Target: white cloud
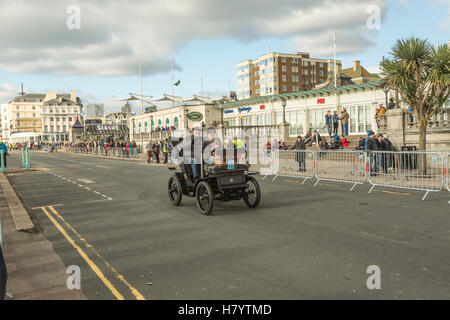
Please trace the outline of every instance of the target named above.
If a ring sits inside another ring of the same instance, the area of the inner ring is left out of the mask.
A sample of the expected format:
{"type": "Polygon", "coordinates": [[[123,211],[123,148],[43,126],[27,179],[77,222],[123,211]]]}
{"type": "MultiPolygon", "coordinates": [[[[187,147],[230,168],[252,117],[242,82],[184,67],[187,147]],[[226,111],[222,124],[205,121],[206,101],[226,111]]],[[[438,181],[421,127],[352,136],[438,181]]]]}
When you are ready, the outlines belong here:
{"type": "Polygon", "coordinates": [[[330,32],[335,31],[342,36],[340,53],[359,53],[374,43],[370,40],[372,32],[366,28],[367,6],[378,5],[384,14],[387,0],[265,0],[253,1],[231,0],[150,0],[95,0],[60,1],[48,0],[33,1],[21,0],[0,0],[0,20],[6,28],[0,28],[0,68],[12,72],[41,73],[61,75],[87,75],[112,76],[136,74],[138,70],[138,55],[142,53],[145,74],[163,72],[170,69],[170,57],[193,40],[204,40],[224,38],[232,38],[246,42],[268,37],[279,37],[295,45],[300,50],[324,55],[329,54],[330,32]],[[75,3],[81,8],[81,30],[68,30],[65,22],[69,16],[66,12],[67,7],[75,3]]]}
{"type": "Polygon", "coordinates": [[[366,70],[371,73],[373,74],[377,74],[379,75],[381,74],[381,70],[379,66],[375,66],[371,67],[367,67],[366,70]]]}
{"type": "MultiPolygon", "coordinates": [[[[21,91],[20,88],[15,87],[12,85],[8,83],[0,83],[0,103],[7,103],[10,101],[21,91]]],[[[26,91],[26,89],[23,90],[26,91]]]]}

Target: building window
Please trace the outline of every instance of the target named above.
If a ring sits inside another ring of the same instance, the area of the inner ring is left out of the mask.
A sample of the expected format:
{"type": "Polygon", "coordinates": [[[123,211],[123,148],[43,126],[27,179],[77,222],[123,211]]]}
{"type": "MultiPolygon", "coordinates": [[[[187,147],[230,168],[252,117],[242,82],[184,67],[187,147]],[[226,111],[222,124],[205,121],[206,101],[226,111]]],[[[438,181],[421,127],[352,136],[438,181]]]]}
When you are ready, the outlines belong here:
{"type": "Polygon", "coordinates": [[[319,67],[323,67],[324,65],[321,61],[319,64],[319,67]]]}
{"type": "Polygon", "coordinates": [[[286,66],[282,66],[282,72],[286,72],[287,71],[287,67],[286,66]]]}
{"type": "Polygon", "coordinates": [[[286,57],[282,57],[281,60],[281,62],[286,62],[286,57]]]}
{"type": "Polygon", "coordinates": [[[16,116],[19,117],[20,117],[20,113],[17,113],[16,116]]]}
{"type": "Polygon", "coordinates": [[[282,91],[287,91],[287,86],[285,85],[282,86],[282,91]]]}
{"type": "Polygon", "coordinates": [[[287,75],[282,75],[282,81],[285,82],[287,81],[286,76],[287,75]]]}
{"type": "Polygon", "coordinates": [[[324,74],[323,70],[320,70],[320,76],[324,76],[324,74]]]}
{"type": "Polygon", "coordinates": [[[33,117],[36,117],[36,113],[33,113],[33,117]]]}

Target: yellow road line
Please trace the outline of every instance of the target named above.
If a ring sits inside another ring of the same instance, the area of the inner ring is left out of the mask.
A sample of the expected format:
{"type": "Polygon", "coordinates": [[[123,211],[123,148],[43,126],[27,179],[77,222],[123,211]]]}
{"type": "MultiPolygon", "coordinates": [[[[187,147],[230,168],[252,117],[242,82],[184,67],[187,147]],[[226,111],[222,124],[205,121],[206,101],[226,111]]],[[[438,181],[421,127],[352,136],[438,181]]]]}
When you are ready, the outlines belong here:
{"type": "Polygon", "coordinates": [[[125,284],[136,298],[138,300],[146,300],[139,291],[135,288],[125,279],[123,275],[119,274],[115,268],[98,253],[96,249],[83,238],[70,224],[66,222],[64,218],[52,207],[54,206],[49,206],[49,208],[55,215],[58,218],[79,238],[79,240],[83,242],[85,246],[91,250],[115,275],[115,276],[125,284]]]}
{"type": "Polygon", "coordinates": [[[88,256],[75,242],[68,234],[66,231],[56,220],[47,210],[45,207],[41,207],[42,211],[46,214],[49,219],[74,248],[76,249],[81,256],[100,279],[111,292],[118,300],[125,300],[124,298],[118,291],[110,281],[106,278],[102,272],[88,256]]]}

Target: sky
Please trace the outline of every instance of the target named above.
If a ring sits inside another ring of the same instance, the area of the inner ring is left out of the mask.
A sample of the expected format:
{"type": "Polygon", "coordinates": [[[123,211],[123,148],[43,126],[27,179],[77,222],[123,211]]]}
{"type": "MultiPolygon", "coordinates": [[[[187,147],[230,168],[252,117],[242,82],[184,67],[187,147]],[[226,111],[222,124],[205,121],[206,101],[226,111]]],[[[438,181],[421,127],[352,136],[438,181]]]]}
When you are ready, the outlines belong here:
{"type": "Polygon", "coordinates": [[[383,56],[388,56],[391,48],[397,39],[414,36],[427,39],[433,44],[445,44],[450,38],[450,0],[246,0],[97,0],[93,1],[83,0],[0,0],[0,20],[3,25],[0,29],[0,103],[8,103],[20,90],[20,84],[24,82],[25,92],[68,92],[74,88],[84,103],[104,103],[107,111],[119,110],[120,103],[113,100],[126,98],[132,93],[140,93],[139,56],[143,67],[143,93],[157,99],[172,92],[171,67],[173,62],[174,70],[174,82],[181,80],[181,85],[175,88],[175,96],[190,96],[201,93],[201,78],[203,78],[203,95],[217,97],[227,94],[229,86],[235,92],[237,85],[236,64],[242,60],[255,59],[269,51],[283,53],[310,52],[312,57],[333,58],[333,31],[337,32],[337,59],[342,60],[344,68],[351,67],[354,60],[359,60],[369,71],[376,72],[383,56]]]}

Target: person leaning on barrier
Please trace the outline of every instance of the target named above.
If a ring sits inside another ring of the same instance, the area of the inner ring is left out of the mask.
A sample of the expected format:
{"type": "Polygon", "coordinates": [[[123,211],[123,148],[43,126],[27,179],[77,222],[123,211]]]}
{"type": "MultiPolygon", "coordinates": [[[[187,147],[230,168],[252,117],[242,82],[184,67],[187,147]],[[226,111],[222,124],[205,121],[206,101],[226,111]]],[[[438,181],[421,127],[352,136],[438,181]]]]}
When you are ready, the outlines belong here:
{"type": "Polygon", "coordinates": [[[387,173],[393,171],[394,156],[392,152],[393,152],[397,151],[389,139],[384,137],[382,134],[378,134],[377,138],[378,144],[377,146],[379,151],[384,151],[388,152],[381,155],[381,166],[383,169],[384,173],[387,173]]]}
{"type": "MultiPolygon", "coordinates": [[[[368,130],[367,135],[367,137],[365,141],[365,151],[377,151],[378,149],[378,144],[376,138],[375,132],[371,131],[373,130],[368,130]]],[[[369,154],[370,164],[371,173],[372,177],[377,175],[378,161],[377,154],[369,154]]]]}
{"type": "Polygon", "coordinates": [[[300,135],[297,138],[297,140],[291,150],[294,150],[301,151],[296,153],[296,162],[300,163],[299,164],[299,172],[306,172],[305,152],[301,152],[304,150],[306,150],[306,144],[300,135]]]}

